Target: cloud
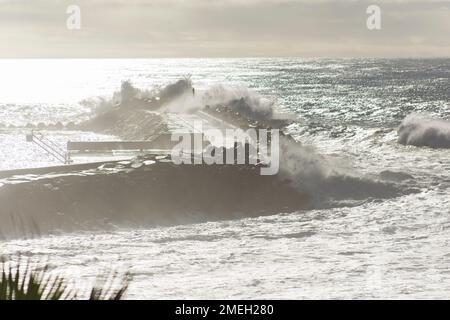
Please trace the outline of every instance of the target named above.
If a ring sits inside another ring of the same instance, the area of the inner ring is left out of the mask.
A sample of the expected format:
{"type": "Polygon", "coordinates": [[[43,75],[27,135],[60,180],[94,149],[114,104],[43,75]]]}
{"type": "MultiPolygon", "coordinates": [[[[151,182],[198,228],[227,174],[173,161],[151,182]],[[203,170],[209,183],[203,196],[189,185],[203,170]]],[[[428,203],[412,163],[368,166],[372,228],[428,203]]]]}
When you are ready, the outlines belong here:
{"type": "Polygon", "coordinates": [[[109,57],[217,57],[240,56],[339,56],[450,56],[450,0],[431,1],[405,0],[360,1],[352,0],[97,0],[0,0],[0,57],[90,57],[94,58],[109,57]],[[366,27],[366,9],[369,4],[378,4],[382,10],[382,31],[369,31],[366,27]],[[70,31],[66,29],[66,9],[69,4],[80,4],[82,15],[82,27],[80,31],[70,31]]]}

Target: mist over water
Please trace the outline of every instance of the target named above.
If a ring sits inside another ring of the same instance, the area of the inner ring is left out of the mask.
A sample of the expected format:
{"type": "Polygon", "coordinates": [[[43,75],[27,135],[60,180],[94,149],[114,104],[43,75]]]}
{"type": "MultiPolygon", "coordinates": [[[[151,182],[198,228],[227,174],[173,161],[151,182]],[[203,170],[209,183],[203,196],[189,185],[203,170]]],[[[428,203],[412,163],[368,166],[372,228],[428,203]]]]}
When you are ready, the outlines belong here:
{"type": "MultiPolygon", "coordinates": [[[[282,140],[282,173],[291,179],[296,188],[321,200],[326,199],[326,205],[291,213],[281,210],[273,215],[194,224],[187,222],[180,226],[159,227],[134,224],[125,228],[110,219],[107,231],[65,233],[34,240],[17,240],[2,243],[2,254],[24,251],[33,254],[51,254],[56,268],[78,272],[81,278],[89,277],[98,268],[119,257],[126,261],[137,279],[130,289],[130,297],[173,298],[390,298],[416,297],[443,298],[450,287],[450,278],[445,271],[450,261],[447,256],[450,204],[450,152],[448,145],[450,110],[450,60],[340,60],[266,59],[171,59],[165,60],[31,60],[1,61],[0,89],[0,169],[11,169],[56,164],[52,158],[25,143],[26,124],[81,123],[125,98],[120,94],[122,81],[130,80],[133,86],[129,94],[145,97],[190,73],[197,95],[182,95],[162,107],[160,112],[194,112],[201,105],[222,103],[243,98],[250,110],[263,118],[272,116],[272,110],[288,113],[292,122],[286,129],[300,144],[282,140]]],[[[62,145],[69,140],[115,140],[114,136],[86,131],[52,131],[51,138],[62,145]]],[[[84,221],[78,221],[81,231],[84,221]]]]}

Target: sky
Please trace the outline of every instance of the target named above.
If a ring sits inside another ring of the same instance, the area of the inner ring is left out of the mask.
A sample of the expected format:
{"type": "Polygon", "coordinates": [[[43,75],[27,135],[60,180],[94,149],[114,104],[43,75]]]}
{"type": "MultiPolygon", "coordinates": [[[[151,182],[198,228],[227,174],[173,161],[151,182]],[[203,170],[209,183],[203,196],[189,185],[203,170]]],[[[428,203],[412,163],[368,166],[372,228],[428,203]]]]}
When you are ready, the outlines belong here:
{"type": "Polygon", "coordinates": [[[0,58],[121,58],[204,57],[450,57],[450,0],[283,0],[0,0],[0,58]],[[374,4],[381,8],[381,30],[369,30],[365,24],[369,16],[366,12],[367,7],[374,4]],[[80,29],[70,30],[66,26],[69,15],[66,11],[69,5],[79,5],[81,19],[80,29]]]}

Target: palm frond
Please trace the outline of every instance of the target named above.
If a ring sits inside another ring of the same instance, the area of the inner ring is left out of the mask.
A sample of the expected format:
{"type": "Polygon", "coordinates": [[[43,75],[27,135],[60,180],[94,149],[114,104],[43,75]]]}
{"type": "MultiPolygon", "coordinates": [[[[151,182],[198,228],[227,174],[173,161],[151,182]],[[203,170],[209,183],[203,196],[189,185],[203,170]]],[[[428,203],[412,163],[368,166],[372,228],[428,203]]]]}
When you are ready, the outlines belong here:
{"type": "MultiPolygon", "coordinates": [[[[32,267],[30,260],[24,260],[20,257],[17,263],[8,262],[2,257],[0,267],[0,300],[74,300],[81,296],[79,291],[69,287],[65,278],[59,275],[55,275],[51,273],[47,264],[39,271],[32,267]]],[[[122,278],[117,272],[114,272],[98,285],[93,287],[90,291],[89,300],[122,300],[128,288],[129,280],[129,274],[122,278]]]]}

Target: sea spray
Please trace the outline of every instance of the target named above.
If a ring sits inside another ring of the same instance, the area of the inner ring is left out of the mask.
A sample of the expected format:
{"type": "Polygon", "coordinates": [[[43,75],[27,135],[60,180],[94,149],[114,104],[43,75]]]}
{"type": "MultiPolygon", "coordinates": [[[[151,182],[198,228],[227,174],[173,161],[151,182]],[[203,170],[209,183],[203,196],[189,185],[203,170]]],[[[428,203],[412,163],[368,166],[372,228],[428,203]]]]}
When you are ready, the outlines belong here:
{"type": "Polygon", "coordinates": [[[191,113],[202,109],[206,106],[223,106],[244,114],[250,115],[255,119],[271,119],[277,106],[276,98],[267,98],[246,87],[226,86],[222,84],[217,84],[202,90],[198,89],[193,92],[187,89],[181,94],[168,101],[164,102],[158,110],[159,112],[182,113],[191,113]]]}
{"type": "Polygon", "coordinates": [[[211,87],[204,91],[202,99],[204,105],[224,105],[236,110],[247,114],[252,113],[255,118],[261,118],[268,119],[272,117],[277,106],[277,102],[276,99],[263,96],[248,88],[244,87],[230,87],[220,84],[211,87]]]}
{"type": "MultiPolygon", "coordinates": [[[[280,176],[290,181],[293,186],[301,192],[314,195],[322,201],[329,198],[340,199],[362,199],[374,197],[388,198],[397,196],[399,192],[395,187],[387,183],[360,176],[356,173],[350,173],[335,161],[319,154],[312,146],[305,146],[286,135],[280,137],[280,176]]],[[[155,91],[159,101],[158,113],[170,112],[183,114],[197,111],[208,105],[213,106],[218,105],[251,119],[271,119],[279,106],[276,99],[265,97],[250,89],[243,87],[231,87],[220,84],[213,85],[205,90],[198,90],[192,91],[192,84],[189,79],[182,79],[162,89],[155,91]]],[[[131,100],[140,98],[144,92],[139,89],[131,88],[127,85],[122,85],[121,93],[115,93],[115,97],[129,96],[128,103],[121,107],[128,108],[131,100]]]]}
{"type": "Polygon", "coordinates": [[[355,172],[351,173],[346,169],[342,168],[338,163],[327,157],[318,154],[312,146],[304,146],[290,138],[285,136],[280,138],[280,177],[289,180],[294,187],[300,192],[311,195],[314,201],[314,205],[319,207],[330,205],[333,200],[360,200],[372,198],[391,198],[399,196],[403,193],[399,187],[391,183],[383,182],[372,178],[359,175],[355,172]]]}
{"type": "Polygon", "coordinates": [[[407,116],[402,122],[398,129],[398,141],[400,144],[421,147],[427,146],[433,148],[450,148],[450,121],[441,120],[432,118],[427,115],[414,113],[407,116]]]}

